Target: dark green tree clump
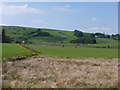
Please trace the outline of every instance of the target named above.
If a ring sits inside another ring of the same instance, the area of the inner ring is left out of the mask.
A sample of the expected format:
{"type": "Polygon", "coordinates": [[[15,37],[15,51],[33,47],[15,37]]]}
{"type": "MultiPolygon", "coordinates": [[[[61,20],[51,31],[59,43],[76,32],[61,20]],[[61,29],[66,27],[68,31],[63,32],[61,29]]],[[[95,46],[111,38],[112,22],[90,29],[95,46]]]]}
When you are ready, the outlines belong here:
{"type": "Polygon", "coordinates": [[[49,36],[51,35],[47,32],[45,32],[39,31],[37,35],[40,36],[49,36]]]}
{"type": "Polygon", "coordinates": [[[38,36],[52,36],[47,32],[43,32],[43,31],[39,29],[38,28],[37,33],[36,35],[33,35],[33,37],[38,36]]]}
{"type": "Polygon", "coordinates": [[[85,33],[84,32],[83,37],[95,38],[95,34],[93,33],[85,33]]]}
{"type": "Polygon", "coordinates": [[[5,30],[4,28],[2,31],[2,43],[11,43],[11,38],[7,36],[6,37],[5,30]]]}
{"type": "Polygon", "coordinates": [[[70,43],[77,43],[90,44],[96,44],[96,39],[94,38],[80,37],[82,38],[78,38],[74,40],[71,40],[70,43]]]}
{"type": "Polygon", "coordinates": [[[106,38],[106,35],[102,33],[95,33],[95,36],[99,38],[106,38]]]}
{"type": "Polygon", "coordinates": [[[114,34],[116,35],[112,34],[111,37],[112,38],[115,40],[120,40],[120,34],[114,34]]]}
{"type": "Polygon", "coordinates": [[[75,36],[78,37],[83,37],[83,32],[78,30],[75,30],[74,33],[75,36]]]}

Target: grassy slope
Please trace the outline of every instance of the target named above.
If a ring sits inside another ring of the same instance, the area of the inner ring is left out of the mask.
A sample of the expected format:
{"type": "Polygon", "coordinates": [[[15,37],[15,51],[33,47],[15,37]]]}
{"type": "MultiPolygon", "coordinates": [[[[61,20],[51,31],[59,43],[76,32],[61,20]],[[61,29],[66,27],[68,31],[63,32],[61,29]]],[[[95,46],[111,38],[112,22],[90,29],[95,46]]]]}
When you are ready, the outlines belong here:
{"type": "Polygon", "coordinates": [[[30,52],[21,47],[16,44],[9,44],[5,43],[3,44],[2,45],[2,58],[14,57],[15,56],[26,55],[30,52]]]}
{"type": "MultiPolygon", "coordinates": [[[[70,40],[77,38],[75,37],[73,32],[67,31],[56,30],[50,29],[40,29],[43,30],[45,32],[47,32],[51,34],[51,36],[40,36],[32,37],[32,35],[30,35],[29,41],[36,43],[43,42],[70,42],[70,40]]],[[[4,28],[6,32],[6,36],[7,35],[11,37],[23,37],[25,33],[26,34],[27,34],[34,31],[37,31],[37,28],[31,28],[25,27],[10,26],[5,27],[7,26],[2,27],[4,28]],[[23,28],[24,28],[26,29],[24,30],[23,28]]],[[[35,34],[34,32],[33,36],[35,34]]]]}
{"type": "Polygon", "coordinates": [[[98,44],[107,43],[105,44],[109,43],[110,44],[118,42],[116,41],[118,40],[114,40],[110,38],[111,39],[107,38],[98,38],[96,39],[98,43],[98,44]]]}
{"type": "Polygon", "coordinates": [[[28,47],[35,49],[41,52],[40,55],[43,56],[51,56],[60,57],[64,57],[79,58],[83,57],[88,58],[88,57],[103,58],[117,58],[118,56],[118,50],[116,49],[99,48],[94,48],[80,47],[74,48],[76,47],[69,47],[55,46],[49,46],[45,45],[47,46],[43,45],[45,46],[40,45],[42,46],[38,45],[28,45],[28,47]]]}
{"type": "Polygon", "coordinates": [[[64,31],[55,30],[51,30],[47,31],[49,30],[43,30],[51,34],[53,36],[42,36],[32,37],[30,40],[30,41],[39,43],[40,41],[43,42],[65,42],[69,43],[71,40],[76,38],[73,33],[74,32],[64,31]]]}
{"type": "Polygon", "coordinates": [[[90,46],[93,47],[105,47],[110,46],[112,48],[118,48],[118,41],[116,40],[114,40],[110,38],[111,39],[107,38],[96,38],[97,44],[94,44],[90,46]]]}
{"type": "Polygon", "coordinates": [[[23,37],[24,35],[24,34],[34,31],[38,30],[35,28],[34,29],[32,28],[25,27],[25,30],[23,29],[24,27],[12,26],[3,26],[3,29],[5,29],[6,35],[10,36],[11,37],[23,37]],[[15,34],[14,35],[14,33],[15,33],[15,34]]]}
{"type": "MultiPolygon", "coordinates": [[[[29,35],[29,41],[34,42],[32,43],[47,42],[61,42],[68,43],[72,40],[76,38],[74,35],[74,33],[70,31],[55,30],[51,29],[40,29],[43,30],[45,32],[47,32],[51,34],[51,36],[39,36],[33,37],[31,36],[37,34],[35,33],[31,35],[29,35]]],[[[26,27],[10,26],[3,26],[3,27],[5,30],[7,35],[11,37],[22,37],[26,35],[24,34],[29,34],[29,33],[37,31],[38,28],[30,28],[26,27]],[[14,34],[15,33],[17,34],[14,34]]],[[[91,45],[91,47],[102,47],[107,46],[109,45],[110,47],[117,48],[118,44],[116,40],[111,39],[107,38],[96,38],[98,44],[91,45]]]]}

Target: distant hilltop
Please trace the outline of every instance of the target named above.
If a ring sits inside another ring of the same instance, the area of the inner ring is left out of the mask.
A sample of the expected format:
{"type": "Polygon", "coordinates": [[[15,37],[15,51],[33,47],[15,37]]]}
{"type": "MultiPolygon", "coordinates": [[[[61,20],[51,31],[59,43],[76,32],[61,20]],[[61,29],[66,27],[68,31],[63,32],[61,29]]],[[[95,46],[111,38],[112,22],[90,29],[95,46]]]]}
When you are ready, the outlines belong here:
{"type": "MultiPolygon", "coordinates": [[[[120,35],[118,34],[114,34],[110,35],[102,33],[90,33],[84,32],[77,30],[71,31],[67,31],[52,29],[36,28],[25,27],[17,26],[2,26],[2,31],[3,29],[6,35],[7,36],[11,38],[11,42],[24,42],[22,41],[27,42],[33,43],[48,42],[56,42],[65,43],[69,43],[74,40],[78,40],[78,38],[103,38],[107,38],[115,40],[120,40],[120,35]]],[[[80,42],[75,42],[78,43],[80,42]]],[[[81,40],[83,39],[79,39],[81,40]]]]}

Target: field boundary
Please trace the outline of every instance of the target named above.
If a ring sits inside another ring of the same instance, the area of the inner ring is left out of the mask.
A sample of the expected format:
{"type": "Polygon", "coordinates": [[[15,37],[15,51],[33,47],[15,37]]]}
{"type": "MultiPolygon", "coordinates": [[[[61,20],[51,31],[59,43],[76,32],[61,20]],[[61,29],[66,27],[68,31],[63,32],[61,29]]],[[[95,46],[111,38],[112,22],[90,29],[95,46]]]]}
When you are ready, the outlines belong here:
{"type": "Polygon", "coordinates": [[[40,53],[40,52],[34,49],[32,49],[22,44],[18,44],[25,48],[33,52],[40,53]]]}
{"type": "Polygon", "coordinates": [[[39,55],[37,54],[41,52],[39,52],[26,46],[21,44],[17,44],[22,47],[28,51],[28,50],[32,52],[28,54],[23,56],[22,55],[13,57],[5,58],[3,58],[3,60],[7,60],[11,61],[20,60],[26,59],[28,57],[39,55]]]}

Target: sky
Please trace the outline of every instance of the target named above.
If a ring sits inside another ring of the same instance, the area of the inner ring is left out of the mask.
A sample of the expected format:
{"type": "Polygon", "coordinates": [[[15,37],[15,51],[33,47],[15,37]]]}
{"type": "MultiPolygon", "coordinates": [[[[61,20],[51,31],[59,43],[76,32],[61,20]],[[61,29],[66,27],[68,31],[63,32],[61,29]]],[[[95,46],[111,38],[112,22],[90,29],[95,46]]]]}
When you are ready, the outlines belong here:
{"type": "Polygon", "coordinates": [[[88,32],[93,33],[99,32],[109,34],[114,34],[118,33],[118,3],[116,2],[5,2],[2,4],[0,4],[0,7],[2,7],[2,12],[0,9],[0,13],[2,13],[2,25],[11,26],[23,26],[28,27],[45,28],[56,29],[69,31],[80,30],[84,32],[88,32]]]}

